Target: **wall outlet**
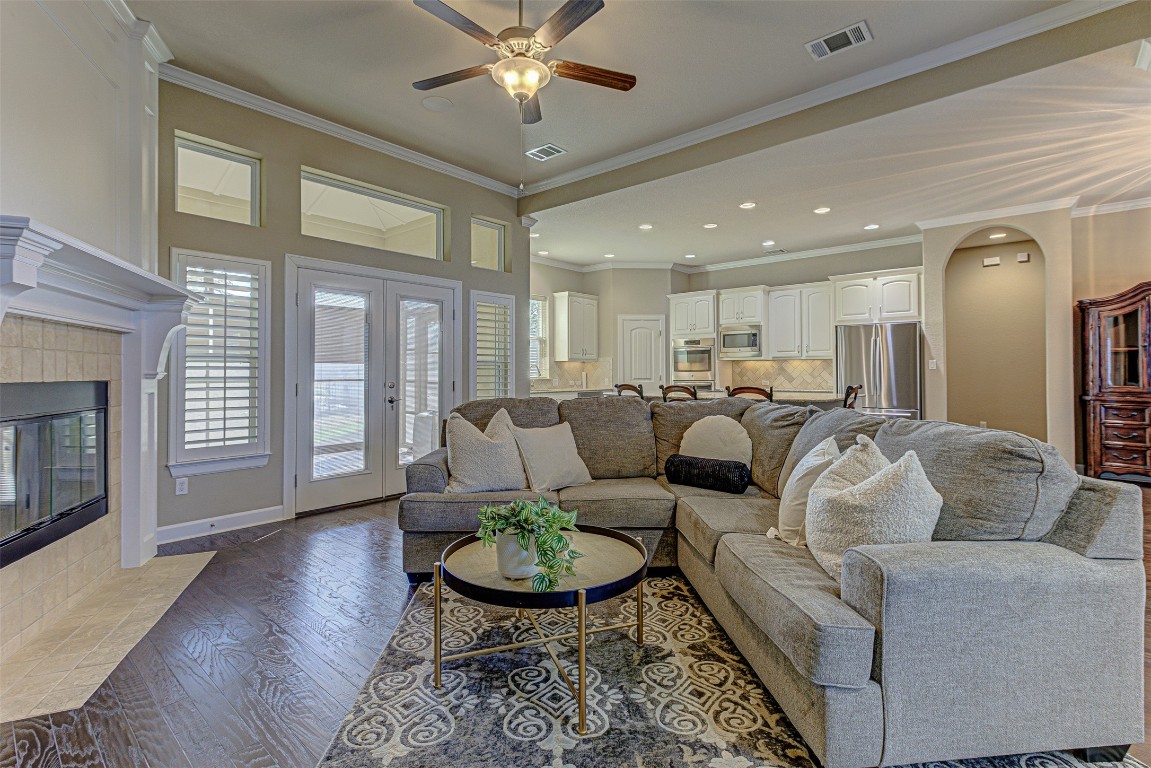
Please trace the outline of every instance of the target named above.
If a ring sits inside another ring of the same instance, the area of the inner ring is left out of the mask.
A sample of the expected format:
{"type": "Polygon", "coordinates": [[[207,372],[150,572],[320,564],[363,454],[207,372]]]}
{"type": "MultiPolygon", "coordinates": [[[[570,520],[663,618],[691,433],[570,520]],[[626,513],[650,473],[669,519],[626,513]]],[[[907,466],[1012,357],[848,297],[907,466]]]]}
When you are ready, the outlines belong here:
{"type": "Polygon", "coordinates": [[[980,420],[979,425],[982,428],[986,428],[987,426],[987,422],[985,421],[981,421],[980,420]]]}
{"type": "Polygon", "coordinates": [[[935,359],[930,359],[928,362],[928,366],[930,370],[938,370],[938,361],[935,359]]]}
{"type": "Polygon", "coordinates": [[[189,491],[189,483],[188,478],[184,477],[185,478],[177,478],[175,482],[175,495],[186,495],[189,491]]]}

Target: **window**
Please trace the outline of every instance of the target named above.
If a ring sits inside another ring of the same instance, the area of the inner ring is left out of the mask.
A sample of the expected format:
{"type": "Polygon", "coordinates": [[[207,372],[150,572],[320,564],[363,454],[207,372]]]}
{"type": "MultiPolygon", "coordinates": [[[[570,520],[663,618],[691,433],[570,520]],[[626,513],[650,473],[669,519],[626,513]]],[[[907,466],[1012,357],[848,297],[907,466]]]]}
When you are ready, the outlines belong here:
{"type": "Polygon", "coordinates": [[[531,378],[549,378],[547,337],[548,323],[548,303],[546,298],[542,296],[532,296],[529,305],[529,369],[531,378]]]}
{"type": "Polygon", "coordinates": [[[413,200],[364,183],[332,176],[308,169],[301,169],[301,234],[431,259],[443,259],[443,231],[444,209],[429,203],[413,200]]]}
{"type": "Polygon", "coordinates": [[[500,294],[473,292],[471,296],[472,353],[473,366],[472,377],[472,399],[487,399],[501,397],[514,397],[514,297],[500,294]]]}
{"type": "Polygon", "coordinates": [[[220,147],[206,141],[180,135],[176,139],[177,211],[227,221],[260,226],[260,159],[220,147]]]}
{"type": "Polygon", "coordinates": [[[262,466],[267,464],[268,384],[267,298],[270,294],[270,262],[196,252],[173,250],[173,272],[175,281],[206,299],[191,309],[174,360],[170,398],[169,467],[175,477],[262,466]]]}
{"type": "Polygon", "coordinates": [[[482,219],[472,218],[471,223],[471,264],[476,267],[486,269],[504,271],[504,226],[498,223],[482,219]]]}

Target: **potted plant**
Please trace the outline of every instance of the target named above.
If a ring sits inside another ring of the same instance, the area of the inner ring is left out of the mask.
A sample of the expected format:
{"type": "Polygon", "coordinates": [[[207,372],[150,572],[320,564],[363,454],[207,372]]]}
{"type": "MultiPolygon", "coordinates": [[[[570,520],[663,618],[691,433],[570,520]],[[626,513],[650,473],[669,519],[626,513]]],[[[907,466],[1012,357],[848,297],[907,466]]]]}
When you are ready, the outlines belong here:
{"type": "Polygon", "coordinates": [[[532,591],[543,592],[555,590],[563,575],[574,575],[574,560],[584,555],[571,547],[571,542],[561,532],[567,530],[575,531],[576,511],[565,511],[541,497],[538,501],[516,500],[504,505],[482,507],[479,513],[480,526],[477,535],[486,546],[496,546],[497,567],[501,575],[510,579],[532,578],[532,591]]]}

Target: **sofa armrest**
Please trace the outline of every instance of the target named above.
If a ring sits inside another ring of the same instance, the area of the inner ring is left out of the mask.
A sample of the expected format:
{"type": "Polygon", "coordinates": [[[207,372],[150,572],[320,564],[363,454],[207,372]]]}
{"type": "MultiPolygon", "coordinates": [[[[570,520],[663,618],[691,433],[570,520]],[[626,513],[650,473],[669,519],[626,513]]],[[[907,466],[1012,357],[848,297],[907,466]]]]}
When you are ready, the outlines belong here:
{"type": "Polygon", "coordinates": [[[1082,476],[1078,488],[1072,496],[1066,509],[1053,528],[1042,540],[1047,543],[1056,544],[1086,557],[1143,560],[1143,511],[1142,496],[1138,488],[1130,484],[1082,476]]]}
{"type": "Polygon", "coordinates": [[[1002,754],[1139,742],[1143,737],[1143,624],[1145,577],[1142,561],[1089,559],[1054,544],[1035,542],[938,542],[918,544],[870,545],[847,550],[843,563],[842,599],[877,628],[872,677],[882,685],[885,716],[884,766],[977,755],[1002,754]]]}
{"type": "Polygon", "coordinates": [[[449,472],[446,448],[440,448],[407,465],[406,470],[406,493],[443,493],[449,482],[449,472]]]}

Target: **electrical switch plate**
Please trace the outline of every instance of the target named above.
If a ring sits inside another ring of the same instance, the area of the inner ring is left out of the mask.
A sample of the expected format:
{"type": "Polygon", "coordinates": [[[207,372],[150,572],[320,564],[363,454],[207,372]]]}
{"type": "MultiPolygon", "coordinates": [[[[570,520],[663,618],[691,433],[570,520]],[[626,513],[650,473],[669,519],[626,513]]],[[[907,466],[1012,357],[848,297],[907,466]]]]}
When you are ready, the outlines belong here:
{"type": "Polygon", "coordinates": [[[177,478],[175,484],[175,491],[176,495],[186,495],[189,491],[189,483],[188,478],[177,478]]]}
{"type": "Polygon", "coordinates": [[[930,359],[928,362],[928,366],[930,370],[938,370],[938,361],[935,359],[930,359]]]}
{"type": "Polygon", "coordinates": [[[1026,263],[1030,261],[1030,253],[1017,253],[1017,263],[1026,263]]]}
{"type": "Polygon", "coordinates": [[[982,428],[986,428],[987,426],[987,422],[985,421],[981,421],[980,420],[979,425],[982,428]]]}
{"type": "Polygon", "coordinates": [[[984,267],[997,266],[1001,263],[1000,257],[987,257],[989,258],[984,258],[982,263],[984,267]]]}

